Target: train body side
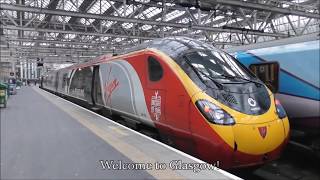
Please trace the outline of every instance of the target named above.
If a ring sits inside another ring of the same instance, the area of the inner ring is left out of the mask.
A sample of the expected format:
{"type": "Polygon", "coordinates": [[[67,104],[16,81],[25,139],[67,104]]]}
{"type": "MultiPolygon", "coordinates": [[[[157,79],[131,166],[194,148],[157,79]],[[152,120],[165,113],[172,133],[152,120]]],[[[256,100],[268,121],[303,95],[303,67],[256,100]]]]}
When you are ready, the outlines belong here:
{"type": "Polygon", "coordinates": [[[190,129],[189,109],[192,102],[182,83],[175,73],[161,58],[157,53],[150,51],[147,52],[144,51],[122,58],[107,60],[97,64],[84,67],[76,67],[66,68],[52,72],[43,78],[43,88],[66,98],[88,108],[97,107],[104,109],[107,115],[117,115],[127,120],[153,128],[160,132],[162,136],[170,141],[174,141],[175,145],[186,152],[193,154],[193,145],[190,129]],[[148,62],[153,60],[157,61],[162,68],[162,75],[150,73],[154,67],[148,67],[148,62]]]}
{"type": "Polygon", "coordinates": [[[163,68],[163,76],[157,80],[151,81],[148,76],[148,67],[147,60],[151,57],[157,60],[159,58],[156,53],[148,52],[150,53],[139,53],[132,56],[110,60],[97,64],[84,67],[70,68],[66,68],[56,71],[51,72],[43,78],[43,88],[48,90],[77,100],[80,102],[98,106],[102,106],[119,113],[125,114],[134,119],[139,119],[148,123],[149,125],[154,127],[154,122],[147,122],[151,120],[161,124],[175,124],[171,121],[167,123],[167,119],[185,119],[185,128],[187,131],[188,117],[188,106],[186,105],[190,100],[182,85],[178,80],[170,69],[162,61],[158,61],[163,68]],[[179,105],[179,112],[172,113],[170,110],[166,115],[165,109],[172,109],[176,110],[179,105]],[[178,98],[177,104],[165,100],[167,99],[173,99],[178,98]],[[169,93],[166,89],[171,86],[169,93]],[[97,72],[94,68],[97,67],[97,72]]]}

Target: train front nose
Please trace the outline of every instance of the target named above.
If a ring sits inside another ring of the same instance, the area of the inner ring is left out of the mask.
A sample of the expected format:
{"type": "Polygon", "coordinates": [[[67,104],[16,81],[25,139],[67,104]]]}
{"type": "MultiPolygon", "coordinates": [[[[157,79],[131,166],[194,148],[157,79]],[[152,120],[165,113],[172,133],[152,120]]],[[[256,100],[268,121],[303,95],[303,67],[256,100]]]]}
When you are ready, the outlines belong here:
{"type": "Polygon", "coordinates": [[[287,141],[288,137],[288,118],[282,119],[276,119],[268,122],[260,123],[238,123],[233,126],[234,140],[235,145],[234,150],[233,161],[234,167],[248,166],[261,164],[279,157],[282,150],[287,141]]]}

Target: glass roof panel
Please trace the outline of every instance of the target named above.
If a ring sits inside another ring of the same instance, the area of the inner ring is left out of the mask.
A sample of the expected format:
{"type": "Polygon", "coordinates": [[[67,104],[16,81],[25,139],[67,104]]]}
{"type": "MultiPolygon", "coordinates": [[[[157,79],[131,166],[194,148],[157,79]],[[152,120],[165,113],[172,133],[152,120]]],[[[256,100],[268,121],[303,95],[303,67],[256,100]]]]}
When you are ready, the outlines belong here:
{"type": "Polygon", "coordinates": [[[212,18],[209,20],[204,23],[206,24],[210,23],[216,21],[217,21],[226,17],[223,16],[218,16],[214,18],[212,18]]]}
{"type": "Polygon", "coordinates": [[[32,37],[39,36],[39,32],[31,31],[25,31],[23,32],[24,36],[28,36],[32,37]]]}
{"type": "Polygon", "coordinates": [[[116,11],[112,13],[112,15],[116,16],[120,16],[118,14],[119,12],[121,16],[127,16],[133,12],[135,8],[138,8],[142,6],[140,5],[135,7],[135,6],[131,4],[132,5],[122,5],[119,9],[118,7],[118,12],[116,12],[116,11]]]}
{"type": "Polygon", "coordinates": [[[11,0],[0,0],[0,3],[4,3],[11,4],[11,0]]]}
{"type": "Polygon", "coordinates": [[[189,29],[185,28],[181,28],[183,29],[179,29],[177,30],[172,32],[172,34],[175,34],[183,32],[189,29]]]}
{"type": "Polygon", "coordinates": [[[184,14],[186,12],[184,11],[175,10],[170,13],[165,15],[165,21],[169,21],[178,17],[184,14]]]}
{"type": "Polygon", "coordinates": [[[83,36],[83,38],[81,39],[86,40],[90,40],[95,37],[91,35],[86,35],[88,36],[83,36]]]}
{"type": "Polygon", "coordinates": [[[150,18],[160,13],[162,10],[161,8],[154,7],[150,7],[148,8],[144,11],[135,17],[141,19],[145,19],[145,17],[150,18]]]}
{"type": "Polygon", "coordinates": [[[71,19],[71,16],[58,16],[58,21],[66,23],[71,19]]]}
{"type": "Polygon", "coordinates": [[[78,7],[82,4],[83,0],[71,1],[73,0],[61,0],[63,1],[59,1],[59,3],[57,9],[61,9],[69,11],[78,11],[78,7]]]}
{"type": "Polygon", "coordinates": [[[110,37],[100,37],[100,40],[103,41],[107,41],[110,37]]]}
{"type": "MultiPolygon", "coordinates": [[[[17,18],[17,12],[16,11],[2,10],[4,14],[7,14],[14,18],[17,18]]],[[[2,14],[2,13],[1,12],[1,14],[2,14]]]]}
{"type": "Polygon", "coordinates": [[[123,23],[122,26],[123,28],[128,29],[132,28],[133,27],[133,23],[123,23]]]}
{"type": "Polygon", "coordinates": [[[44,20],[45,16],[45,14],[39,14],[37,17],[37,19],[41,21],[44,20]]]}
{"type": "Polygon", "coordinates": [[[135,0],[135,2],[148,3],[151,1],[149,0],[135,0]]]}
{"type": "Polygon", "coordinates": [[[76,36],[76,34],[66,34],[65,33],[64,38],[71,39],[75,38],[76,36]]]}
{"type": "Polygon", "coordinates": [[[126,39],[127,38],[116,38],[112,41],[119,42],[120,42],[126,39]]]}
{"type": "Polygon", "coordinates": [[[100,13],[102,14],[111,7],[111,4],[115,4],[114,3],[113,1],[109,1],[112,3],[110,4],[108,1],[104,0],[99,1],[101,0],[97,1],[96,2],[88,11],[89,13],[100,14],[100,13]],[[101,13],[100,10],[100,1],[101,3],[101,13]]]}
{"type": "Polygon", "coordinates": [[[33,13],[25,12],[24,14],[24,18],[27,19],[31,19],[33,17],[33,13]]]}
{"type": "Polygon", "coordinates": [[[182,20],[178,21],[178,23],[183,23],[184,24],[189,23],[189,18],[185,17],[187,18],[183,18],[182,20]]]}
{"type": "Polygon", "coordinates": [[[27,12],[24,13],[24,18],[27,19],[31,19],[35,16],[38,16],[35,18],[41,21],[44,19],[45,15],[46,14],[38,14],[27,12]]]}
{"type": "MultiPolygon", "coordinates": [[[[208,14],[201,13],[200,17],[202,18],[206,16],[208,14]]],[[[194,19],[198,19],[198,13],[196,13],[192,15],[196,18],[194,19]]]]}
{"type": "MultiPolygon", "coordinates": [[[[162,28],[164,29],[162,30],[167,31],[173,28],[174,27],[166,26],[162,28]]],[[[161,30],[161,28],[158,28],[156,31],[160,32],[161,30]]]]}
{"type": "Polygon", "coordinates": [[[4,29],[3,28],[4,34],[8,35],[17,36],[18,32],[18,30],[12,30],[4,29]]]}
{"type": "Polygon", "coordinates": [[[40,43],[40,46],[49,46],[51,44],[47,43],[40,43]]]}
{"type": "Polygon", "coordinates": [[[29,6],[36,7],[40,7],[44,8],[48,6],[50,2],[50,0],[26,0],[25,3],[25,4],[29,4],[29,6]]]}
{"type": "Polygon", "coordinates": [[[141,29],[145,31],[151,29],[153,27],[150,25],[144,25],[139,29],[141,29]]]}
{"type": "Polygon", "coordinates": [[[35,43],[33,42],[23,42],[22,45],[25,46],[34,46],[35,43]]]}
{"type": "Polygon", "coordinates": [[[102,26],[104,26],[108,28],[114,24],[116,22],[112,21],[102,21],[102,26]]]}
{"type": "Polygon", "coordinates": [[[94,19],[89,19],[81,18],[80,20],[80,24],[81,23],[85,25],[92,25],[90,24],[96,20],[94,19]]]}
{"type": "Polygon", "coordinates": [[[54,37],[54,38],[58,36],[59,33],[47,33],[47,37],[54,37]]]}

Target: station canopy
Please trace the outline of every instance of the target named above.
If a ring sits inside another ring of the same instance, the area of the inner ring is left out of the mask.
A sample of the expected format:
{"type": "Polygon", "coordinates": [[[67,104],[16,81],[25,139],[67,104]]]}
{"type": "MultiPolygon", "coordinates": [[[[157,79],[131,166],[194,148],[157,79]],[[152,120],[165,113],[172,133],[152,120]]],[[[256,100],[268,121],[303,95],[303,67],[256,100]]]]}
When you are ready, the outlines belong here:
{"type": "Polygon", "coordinates": [[[90,0],[0,0],[1,12],[0,16],[1,24],[1,61],[22,61],[26,60],[37,61],[41,60],[46,63],[75,63],[87,61],[95,57],[103,54],[120,52],[129,47],[157,38],[172,36],[186,36],[210,43],[219,48],[224,48],[297,36],[312,33],[319,32],[319,0],[313,0],[196,0],[90,0]]]}

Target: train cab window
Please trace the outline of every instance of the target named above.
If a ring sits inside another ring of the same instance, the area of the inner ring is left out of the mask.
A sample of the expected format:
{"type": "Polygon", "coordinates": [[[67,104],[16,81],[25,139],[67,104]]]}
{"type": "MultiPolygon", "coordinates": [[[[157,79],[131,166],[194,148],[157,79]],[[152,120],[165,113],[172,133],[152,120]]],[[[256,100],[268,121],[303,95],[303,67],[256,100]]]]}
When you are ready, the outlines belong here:
{"type": "Polygon", "coordinates": [[[158,81],[162,78],[163,74],[163,69],[161,65],[155,58],[150,56],[148,59],[148,66],[149,80],[152,81],[158,81]]]}

